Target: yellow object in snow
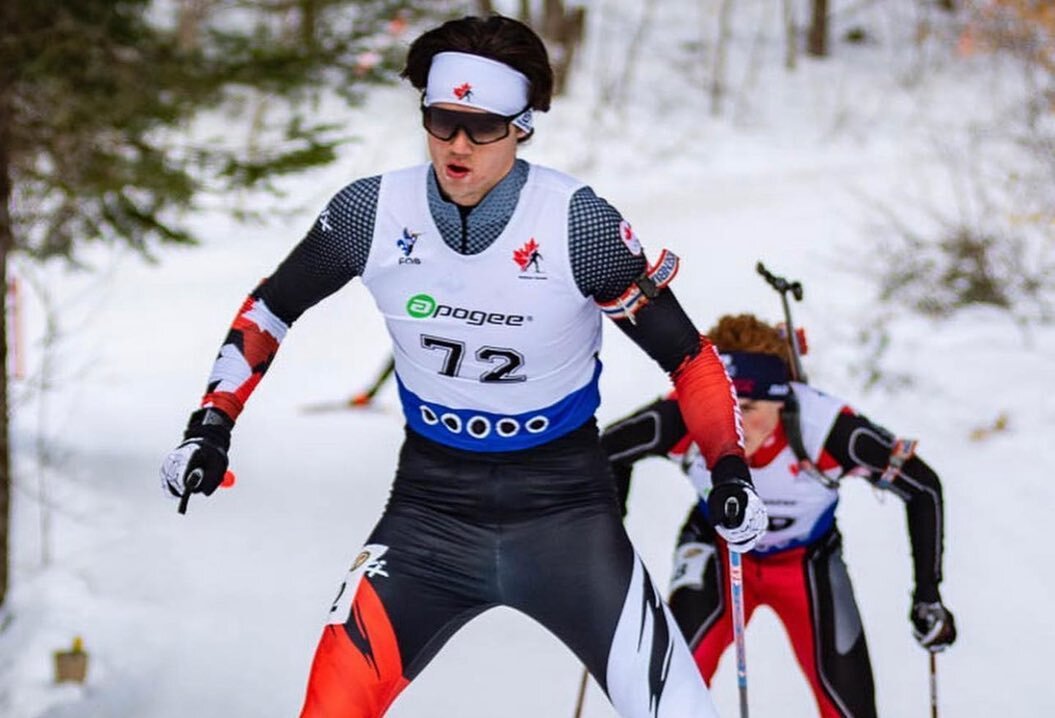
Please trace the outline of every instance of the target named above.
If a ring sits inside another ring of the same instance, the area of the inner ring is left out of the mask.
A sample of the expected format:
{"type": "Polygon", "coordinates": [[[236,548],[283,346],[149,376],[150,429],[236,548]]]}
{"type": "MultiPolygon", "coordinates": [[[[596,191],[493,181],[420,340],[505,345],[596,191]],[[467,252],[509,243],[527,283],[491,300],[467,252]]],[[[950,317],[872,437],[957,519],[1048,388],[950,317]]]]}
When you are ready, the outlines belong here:
{"type": "Polygon", "coordinates": [[[55,683],[70,682],[83,683],[86,677],[88,656],[84,649],[83,637],[77,636],[73,640],[71,649],[67,651],[58,651],[54,652],[55,670],[55,683]]]}

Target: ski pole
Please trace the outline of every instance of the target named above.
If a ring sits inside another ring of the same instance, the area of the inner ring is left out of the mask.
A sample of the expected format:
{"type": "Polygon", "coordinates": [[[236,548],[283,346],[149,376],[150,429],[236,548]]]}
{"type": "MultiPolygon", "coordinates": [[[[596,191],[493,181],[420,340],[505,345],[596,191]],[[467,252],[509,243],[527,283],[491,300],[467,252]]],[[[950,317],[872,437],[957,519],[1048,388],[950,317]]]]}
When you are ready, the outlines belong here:
{"type": "Polygon", "coordinates": [[[349,401],[349,405],[354,406],[362,406],[367,405],[385,384],[394,371],[394,358],[390,358],[383,369],[367,389],[352,397],[349,401]]]}
{"type": "Polygon", "coordinates": [[[767,270],[760,260],[756,265],[756,270],[766,281],[770,286],[780,294],[784,312],[787,335],[792,357],[792,379],[802,383],[808,383],[801,361],[801,349],[794,325],[792,321],[789,303],[787,297],[789,291],[797,302],[803,300],[803,289],[801,283],[797,281],[790,282],[783,277],[774,275],[767,270]]]}
{"type": "Polygon", "coordinates": [[[581,676],[577,699],[573,718],[581,718],[588,681],[588,671],[584,666],[581,673],[581,676]]]}
{"type": "MultiPolygon", "coordinates": [[[[748,706],[746,660],[746,652],[744,638],[745,629],[742,566],[740,553],[731,550],[727,547],[730,569],[730,590],[732,606],[732,618],[737,660],[737,676],[740,704],[740,718],[748,718],[748,706]]],[[[725,510],[727,515],[737,513],[737,503],[735,498],[730,498],[726,503],[725,510]]]]}
{"type": "MultiPolygon", "coordinates": [[[[190,472],[185,483],[184,490],[179,502],[178,513],[182,515],[186,513],[191,494],[199,487],[204,477],[204,470],[201,468],[196,468],[190,472]]],[[[219,487],[226,489],[234,485],[236,479],[235,474],[229,470],[225,472],[222,482],[219,487]]]]}
{"type": "Polygon", "coordinates": [[[929,654],[929,684],[930,696],[931,718],[938,718],[937,676],[936,673],[936,653],[932,651],[929,654]]]}
{"type": "Polygon", "coordinates": [[[200,467],[190,472],[185,482],[183,493],[180,499],[178,511],[181,515],[185,514],[187,509],[191,494],[199,487],[204,476],[204,471],[200,467]]]}

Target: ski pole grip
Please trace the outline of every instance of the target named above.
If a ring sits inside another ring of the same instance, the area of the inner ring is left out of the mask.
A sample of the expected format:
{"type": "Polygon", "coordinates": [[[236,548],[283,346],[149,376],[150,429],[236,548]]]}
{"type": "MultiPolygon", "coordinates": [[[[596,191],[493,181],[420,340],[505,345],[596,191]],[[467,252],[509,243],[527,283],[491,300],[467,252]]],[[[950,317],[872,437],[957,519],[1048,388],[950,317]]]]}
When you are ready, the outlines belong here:
{"type": "Polygon", "coordinates": [[[739,513],[739,503],[736,497],[732,497],[732,496],[726,499],[723,509],[724,509],[724,522],[726,526],[736,526],[736,519],[739,513]]]}
{"type": "Polygon", "coordinates": [[[188,506],[190,496],[200,485],[204,477],[204,471],[200,467],[190,472],[185,483],[183,493],[180,499],[178,510],[179,515],[185,514],[188,506]]]}
{"type": "Polygon", "coordinates": [[[782,278],[778,277],[774,275],[766,269],[763,263],[760,260],[756,265],[756,270],[765,280],[769,284],[777,291],[783,293],[786,289],[786,281],[782,278]]]}
{"type": "Polygon", "coordinates": [[[801,283],[797,281],[791,282],[784,278],[773,274],[766,269],[763,263],[760,260],[756,265],[756,270],[766,281],[770,286],[783,295],[790,291],[797,301],[802,301],[803,295],[803,289],[801,283]]]}

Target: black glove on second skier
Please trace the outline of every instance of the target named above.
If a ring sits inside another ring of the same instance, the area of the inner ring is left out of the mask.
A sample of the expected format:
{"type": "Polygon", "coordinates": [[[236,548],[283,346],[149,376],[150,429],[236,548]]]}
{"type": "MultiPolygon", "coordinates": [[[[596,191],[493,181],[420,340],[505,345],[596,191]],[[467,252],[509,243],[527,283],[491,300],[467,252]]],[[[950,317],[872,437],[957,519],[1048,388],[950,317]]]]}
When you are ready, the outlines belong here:
{"type": "Polygon", "coordinates": [[[759,498],[749,478],[749,472],[745,462],[738,456],[725,456],[717,462],[711,472],[712,488],[707,498],[709,516],[716,531],[727,543],[730,550],[740,553],[750,551],[765,532],[768,522],[768,515],[764,504],[759,498]]]}
{"type": "Polygon", "coordinates": [[[204,493],[207,497],[216,490],[224,479],[228,464],[228,452],[233,421],[220,411],[212,408],[195,411],[191,416],[184,434],[184,441],[165,458],[160,471],[162,487],[166,494],[176,498],[182,497],[186,491],[204,493]]]}
{"type": "Polygon", "coordinates": [[[933,602],[915,601],[910,612],[910,617],[913,627],[913,635],[922,647],[932,652],[940,652],[949,646],[955,641],[957,634],[953,614],[939,600],[933,602]]]}

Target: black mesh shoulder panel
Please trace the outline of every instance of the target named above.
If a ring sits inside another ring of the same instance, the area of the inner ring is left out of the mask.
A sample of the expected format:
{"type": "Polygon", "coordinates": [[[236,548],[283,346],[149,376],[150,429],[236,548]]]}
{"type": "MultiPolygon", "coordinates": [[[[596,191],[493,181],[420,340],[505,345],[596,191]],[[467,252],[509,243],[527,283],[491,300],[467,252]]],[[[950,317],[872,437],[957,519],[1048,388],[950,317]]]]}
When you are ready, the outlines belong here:
{"type": "Polygon", "coordinates": [[[353,278],[362,274],[369,254],[374,227],[381,177],[376,176],[356,181],[347,186],[331,199],[304,238],[254,294],[264,300],[273,313],[289,325],[307,309],[339,289],[353,278]]]}
{"type": "Polygon", "coordinates": [[[646,267],[646,260],[643,253],[634,255],[623,241],[620,233],[623,218],[617,210],[597,195],[588,186],[576,191],[571,200],[569,210],[569,243],[570,261],[577,286],[584,296],[592,296],[596,302],[610,301],[620,296],[634,280],[642,274],[646,267]]]}

